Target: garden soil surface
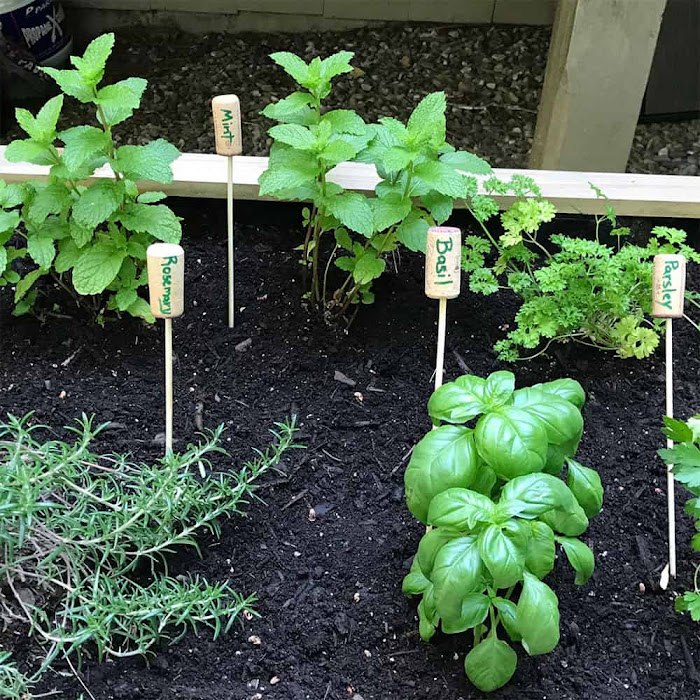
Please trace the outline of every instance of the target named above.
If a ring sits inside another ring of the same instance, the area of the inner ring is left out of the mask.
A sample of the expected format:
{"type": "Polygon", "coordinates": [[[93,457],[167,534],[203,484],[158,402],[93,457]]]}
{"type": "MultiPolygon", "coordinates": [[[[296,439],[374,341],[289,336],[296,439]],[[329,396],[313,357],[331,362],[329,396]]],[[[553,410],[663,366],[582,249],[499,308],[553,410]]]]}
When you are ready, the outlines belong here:
{"type": "MultiPolygon", "coordinates": [[[[201,560],[192,551],[173,556],[171,571],[230,581],[242,594],[257,592],[260,617],[245,621],[216,642],[205,632],[163,649],[150,665],[139,659],[83,664],[83,679],[96,700],[245,700],[396,700],[481,698],[464,678],[463,663],[471,635],[439,635],[428,645],[418,639],[415,603],[402,595],[400,586],[423,530],[404,504],[403,474],[411,448],[431,428],[426,412],[434,365],[437,303],[424,298],[422,256],[403,254],[378,285],[376,305],[362,308],[349,332],[326,326],[303,308],[301,271],[294,247],[301,242],[298,210],[284,205],[238,206],[236,284],[238,314],[234,331],[226,327],[225,206],[222,202],[179,203],[175,206],[184,219],[187,260],[186,314],[175,322],[175,433],[180,445],[196,438],[195,415],[200,403],[206,428],[225,423],[231,470],[265,445],[272,424],[296,413],[302,449],[287,453],[281,474],[268,475],[247,517],[224,523],[222,540],[204,539],[201,560]]],[[[548,581],[560,597],[562,642],[552,654],[531,658],[522,653],[515,677],[497,696],[510,700],[530,698],[640,700],[697,698],[699,691],[700,638],[698,624],[672,610],[675,593],[689,587],[694,573],[690,518],[679,514],[679,578],[666,593],[656,585],[666,556],[664,467],[654,452],[665,443],[659,429],[664,403],[663,354],[644,361],[622,360],[581,347],[561,346],[555,353],[515,366],[519,386],[567,375],[580,381],[588,394],[579,460],[601,472],[606,505],[584,537],[596,554],[597,570],[585,587],[574,586],[572,569],[560,558],[548,581]]],[[[67,305],[44,321],[10,317],[9,292],[1,295],[0,412],[35,412],[35,420],[60,428],[85,412],[111,424],[94,445],[100,451],[131,451],[139,459],[157,459],[163,446],[153,439],[163,430],[162,325],[148,327],[136,320],[108,321],[101,327],[67,305]]],[[[506,367],[491,350],[517,309],[513,299],[475,296],[466,291],[448,306],[447,380],[469,371],[481,375],[506,367]]],[[[688,324],[676,323],[676,416],[686,417],[698,411],[698,336],[688,324]]],[[[60,663],[43,689],[60,688],[72,699],[84,691],[60,663]]],[[[32,654],[31,645],[16,637],[19,656],[32,654]]]]}

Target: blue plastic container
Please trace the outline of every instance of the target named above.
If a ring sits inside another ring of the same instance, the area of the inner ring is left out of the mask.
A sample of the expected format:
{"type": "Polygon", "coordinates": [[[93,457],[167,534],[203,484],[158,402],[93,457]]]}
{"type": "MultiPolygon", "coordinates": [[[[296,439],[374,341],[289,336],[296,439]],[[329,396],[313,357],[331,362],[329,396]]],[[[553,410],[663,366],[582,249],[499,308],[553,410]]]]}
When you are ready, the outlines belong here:
{"type": "Polygon", "coordinates": [[[42,65],[59,66],[66,62],[72,47],[72,39],[66,24],[64,10],[60,3],[53,0],[0,0],[0,31],[9,38],[25,46],[33,55],[37,62],[42,65]]]}

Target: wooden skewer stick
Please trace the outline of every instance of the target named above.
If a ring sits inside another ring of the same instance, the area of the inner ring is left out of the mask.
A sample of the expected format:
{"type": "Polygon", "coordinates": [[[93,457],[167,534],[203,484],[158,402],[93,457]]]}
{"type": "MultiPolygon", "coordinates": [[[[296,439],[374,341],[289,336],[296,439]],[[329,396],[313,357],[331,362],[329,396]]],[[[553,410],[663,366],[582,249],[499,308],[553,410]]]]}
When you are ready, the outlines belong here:
{"type": "Polygon", "coordinates": [[[212,101],[212,107],[216,144],[216,153],[228,157],[227,180],[227,218],[228,240],[228,280],[229,284],[228,307],[228,326],[233,329],[235,320],[234,291],[234,237],[233,208],[233,156],[242,154],[241,122],[240,105],[237,95],[222,95],[215,97],[212,101]]]}
{"type": "Polygon", "coordinates": [[[439,300],[438,332],[435,381],[436,391],[443,384],[447,309],[447,300],[456,298],[460,292],[461,254],[461,232],[459,228],[451,227],[431,227],[428,231],[426,249],[425,280],[425,293],[428,298],[439,300]]]}
{"type": "MultiPolygon", "coordinates": [[[[665,343],[666,360],[665,369],[666,413],[668,417],[673,418],[674,409],[673,390],[673,319],[683,317],[684,308],[685,276],[686,261],[682,255],[663,254],[654,256],[652,303],[652,315],[657,318],[666,318],[665,343]]],[[[668,465],[667,474],[668,543],[669,549],[669,561],[667,567],[662,574],[662,581],[667,584],[667,577],[675,578],[676,574],[675,489],[672,471],[673,465],[668,465]]],[[[667,438],[667,448],[673,448],[673,441],[667,438]]]]}
{"type": "Polygon", "coordinates": [[[165,438],[166,456],[172,453],[173,435],[173,362],[172,339],[172,318],[182,315],[184,308],[184,249],[177,244],[157,243],[151,245],[147,250],[147,260],[150,302],[150,308],[155,317],[165,319],[165,438]]]}

